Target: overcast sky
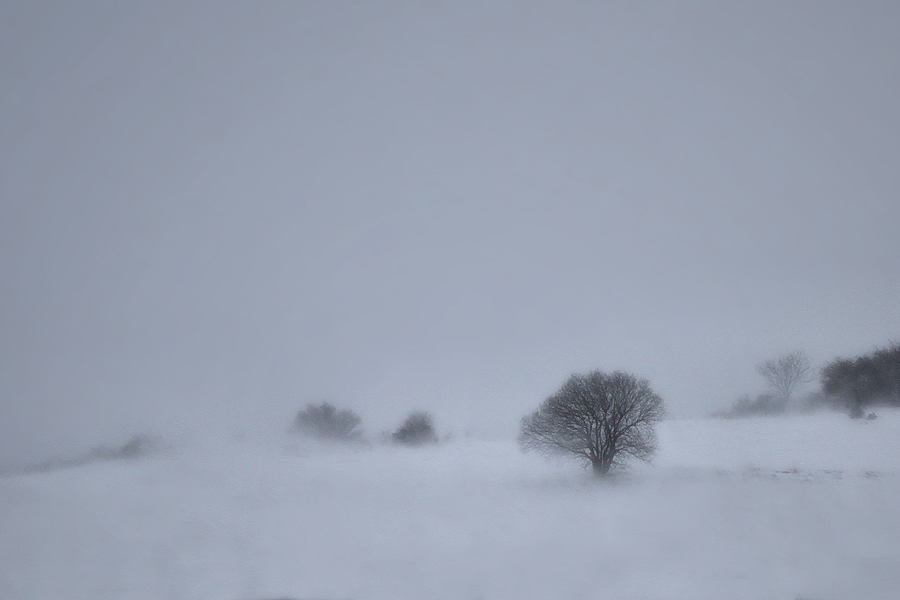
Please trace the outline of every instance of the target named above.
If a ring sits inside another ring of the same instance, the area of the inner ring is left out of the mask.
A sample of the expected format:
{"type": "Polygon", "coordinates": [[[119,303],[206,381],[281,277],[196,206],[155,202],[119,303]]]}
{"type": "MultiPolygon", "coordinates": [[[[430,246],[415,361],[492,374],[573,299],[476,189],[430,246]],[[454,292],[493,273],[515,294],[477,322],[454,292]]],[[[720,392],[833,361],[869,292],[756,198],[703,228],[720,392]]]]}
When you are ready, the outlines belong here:
{"type": "Polygon", "coordinates": [[[357,410],[371,434],[394,427],[411,408],[431,410],[441,431],[512,438],[520,420],[574,371],[626,369],[649,379],[675,417],[703,414],[763,388],[754,364],[793,349],[805,349],[818,367],[836,356],[852,356],[900,338],[900,35],[900,4],[880,2],[456,2],[425,8],[410,2],[3,3],[0,21],[0,462],[12,462],[140,432],[282,430],[305,403],[326,400],[357,410]]]}

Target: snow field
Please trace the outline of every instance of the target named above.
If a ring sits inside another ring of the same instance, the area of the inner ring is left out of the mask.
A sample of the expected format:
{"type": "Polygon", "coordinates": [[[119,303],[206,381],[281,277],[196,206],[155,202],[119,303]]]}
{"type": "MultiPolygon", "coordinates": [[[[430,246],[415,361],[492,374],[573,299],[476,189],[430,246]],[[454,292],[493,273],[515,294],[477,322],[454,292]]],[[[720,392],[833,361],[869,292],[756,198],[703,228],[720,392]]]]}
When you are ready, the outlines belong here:
{"type": "Polygon", "coordinates": [[[0,599],[247,600],[274,598],[367,599],[541,599],[554,598],[667,599],[897,599],[900,588],[900,481],[896,440],[900,439],[900,413],[884,411],[878,420],[864,423],[829,414],[778,419],[669,421],[660,426],[660,451],[652,466],[635,465],[627,473],[599,483],[573,463],[520,453],[514,443],[463,440],[431,448],[374,447],[357,449],[249,442],[186,449],[145,459],[91,464],[73,469],[0,478],[0,599]]]}

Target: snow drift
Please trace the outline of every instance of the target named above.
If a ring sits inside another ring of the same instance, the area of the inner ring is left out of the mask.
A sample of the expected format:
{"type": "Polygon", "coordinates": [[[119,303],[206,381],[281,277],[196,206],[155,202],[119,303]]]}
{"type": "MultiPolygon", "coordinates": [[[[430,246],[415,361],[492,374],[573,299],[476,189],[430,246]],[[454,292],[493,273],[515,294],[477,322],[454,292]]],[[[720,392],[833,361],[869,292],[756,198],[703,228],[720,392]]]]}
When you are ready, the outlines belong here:
{"type": "Polygon", "coordinates": [[[895,410],[870,423],[830,414],[775,419],[667,421],[660,428],[660,451],[653,466],[640,466],[602,483],[574,464],[521,453],[513,442],[462,441],[426,448],[379,446],[365,449],[248,442],[192,448],[137,460],[101,462],[56,471],[0,478],[0,597],[12,600],[95,599],[142,600],[249,600],[271,598],[440,599],[654,598],[677,599],[894,599],[900,586],[900,497],[896,443],[900,436],[900,413],[895,410]]]}

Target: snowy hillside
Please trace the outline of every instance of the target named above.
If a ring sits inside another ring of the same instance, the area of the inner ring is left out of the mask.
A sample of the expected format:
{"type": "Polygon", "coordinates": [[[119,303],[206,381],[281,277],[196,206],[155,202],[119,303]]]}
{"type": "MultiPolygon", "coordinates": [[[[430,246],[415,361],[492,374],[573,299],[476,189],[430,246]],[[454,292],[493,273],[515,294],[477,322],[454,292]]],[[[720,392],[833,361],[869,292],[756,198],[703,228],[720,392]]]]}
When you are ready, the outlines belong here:
{"type": "Polygon", "coordinates": [[[669,421],[660,428],[660,451],[653,466],[635,465],[627,475],[599,483],[572,463],[521,454],[514,443],[463,440],[432,448],[314,448],[290,441],[184,449],[150,458],[96,463],[70,469],[0,478],[0,598],[12,600],[243,600],[276,598],[365,599],[692,599],[897,599],[900,586],[900,413],[885,411],[873,422],[852,421],[837,414],[778,419],[669,421]]]}

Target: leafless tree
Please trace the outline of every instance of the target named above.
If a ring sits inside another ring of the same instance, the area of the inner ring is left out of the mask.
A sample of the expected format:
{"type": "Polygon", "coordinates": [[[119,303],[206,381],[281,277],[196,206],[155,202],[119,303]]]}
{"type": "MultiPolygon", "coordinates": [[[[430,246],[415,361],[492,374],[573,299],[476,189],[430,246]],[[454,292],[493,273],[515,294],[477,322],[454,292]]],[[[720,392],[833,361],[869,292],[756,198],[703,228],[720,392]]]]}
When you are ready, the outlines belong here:
{"type": "Polygon", "coordinates": [[[789,402],[791,396],[798,386],[810,380],[810,360],[803,351],[795,351],[777,358],[760,363],[757,367],[757,371],[767,382],[777,402],[776,409],[783,410],[789,402]]]}
{"type": "Polygon", "coordinates": [[[577,456],[586,459],[597,476],[605,476],[613,466],[628,456],[648,461],[656,449],[655,425],[664,417],[663,401],[650,387],[648,381],[623,372],[606,373],[594,371],[586,375],[573,374],[557,393],[546,399],[535,412],[523,418],[519,440],[523,449],[577,456]]]}

